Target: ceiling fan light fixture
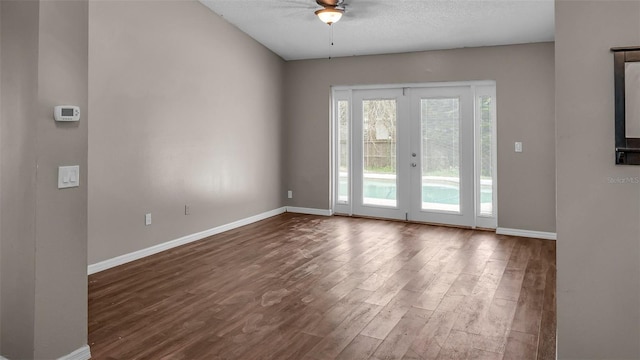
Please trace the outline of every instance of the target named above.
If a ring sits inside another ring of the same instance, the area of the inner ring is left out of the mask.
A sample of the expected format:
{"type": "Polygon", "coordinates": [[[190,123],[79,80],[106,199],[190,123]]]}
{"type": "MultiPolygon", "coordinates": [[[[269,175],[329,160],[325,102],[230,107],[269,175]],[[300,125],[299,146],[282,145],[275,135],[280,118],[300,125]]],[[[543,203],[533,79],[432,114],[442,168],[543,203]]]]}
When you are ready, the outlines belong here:
{"type": "Polygon", "coordinates": [[[333,7],[328,6],[323,9],[318,10],[314,13],[319,17],[319,19],[328,25],[332,25],[334,23],[338,22],[341,18],[344,12],[345,11],[340,9],[333,7]]]}

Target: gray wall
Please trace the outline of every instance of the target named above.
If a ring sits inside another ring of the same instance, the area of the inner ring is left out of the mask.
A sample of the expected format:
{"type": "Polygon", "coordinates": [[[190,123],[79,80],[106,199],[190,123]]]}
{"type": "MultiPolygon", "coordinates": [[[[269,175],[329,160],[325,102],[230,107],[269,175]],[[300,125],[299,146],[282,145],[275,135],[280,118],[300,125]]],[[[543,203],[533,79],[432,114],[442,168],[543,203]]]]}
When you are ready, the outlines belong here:
{"type": "MultiPolygon", "coordinates": [[[[2,269],[2,223],[0,219],[0,338],[2,335],[2,279],[1,273],[2,269]]],[[[1,33],[3,33],[2,28],[2,7],[0,4],[0,84],[1,84],[2,74],[2,58],[1,33]]],[[[2,95],[1,85],[0,86],[0,151],[2,151],[2,125],[1,121],[2,115],[2,95]]],[[[0,204],[2,203],[2,178],[1,155],[0,158],[0,204]]],[[[0,339],[0,354],[2,354],[2,342],[0,339]]],[[[0,205],[0,217],[1,217],[2,210],[0,205]]]]}
{"type": "Polygon", "coordinates": [[[0,95],[3,104],[0,115],[0,165],[2,178],[0,191],[2,198],[0,209],[0,233],[2,261],[0,275],[2,279],[2,297],[0,342],[4,356],[15,359],[33,358],[34,340],[35,272],[36,231],[35,226],[36,202],[36,168],[37,156],[36,129],[37,105],[39,5],[38,1],[1,1],[0,5],[2,18],[0,31],[1,61],[0,95]]]}
{"type": "Polygon", "coordinates": [[[282,104],[282,84],[284,76],[284,61],[196,1],[90,2],[89,55],[89,108],[91,113],[89,155],[89,264],[95,263],[283,206],[281,190],[282,104]],[[144,226],[144,213],[152,213],[152,226],[144,226]],[[191,206],[191,215],[184,216],[185,203],[191,206]]]}
{"type": "Polygon", "coordinates": [[[640,175],[640,168],[636,166],[616,166],[614,162],[614,96],[613,57],[609,47],[640,45],[640,3],[636,1],[556,1],[556,53],[557,197],[557,249],[558,279],[557,292],[558,358],[563,359],[640,359],[640,186],[637,182],[640,175]]]}
{"type": "Polygon", "coordinates": [[[555,232],[555,155],[554,130],[554,43],[536,44],[424,52],[404,54],[297,61],[286,63],[286,128],[287,135],[285,189],[292,189],[295,197],[286,203],[291,206],[326,209],[330,208],[329,151],[330,147],[329,110],[330,85],[410,83],[445,81],[491,80],[497,81],[498,159],[498,226],[503,227],[538,231],[555,232]],[[524,152],[518,154],[514,152],[514,141],[523,141],[524,152]]]}
{"type": "Polygon", "coordinates": [[[87,344],[87,279],[86,275],[87,201],[86,167],[87,163],[87,114],[78,124],[56,124],[52,118],[52,107],[57,104],[75,104],[87,110],[87,48],[88,5],[86,1],[3,1],[1,27],[1,97],[3,106],[0,114],[1,178],[0,236],[2,251],[2,287],[1,330],[2,354],[12,359],[50,359],[68,354],[87,344]],[[57,190],[57,167],[61,165],[81,165],[80,188],[57,190]]]}
{"type": "Polygon", "coordinates": [[[35,118],[38,160],[37,179],[36,234],[35,349],[35,358],[48,358],[67,354],[87,344],[87,178],[87,149],[89,114],[87,110],[88,72],[88,1],[40,1],[40,28],[38,62],[38,106],[35,118]],[[80,187],[57,190],[57,167],[61,165],[80,165],[80,187]],[[78,104],[83,111],[81,121],[74,123],[57,123],[51,119],[53,106],[62,104],[78,104]],[[60,324],[64,324],[64,331],[60,331],[60,324]]]}

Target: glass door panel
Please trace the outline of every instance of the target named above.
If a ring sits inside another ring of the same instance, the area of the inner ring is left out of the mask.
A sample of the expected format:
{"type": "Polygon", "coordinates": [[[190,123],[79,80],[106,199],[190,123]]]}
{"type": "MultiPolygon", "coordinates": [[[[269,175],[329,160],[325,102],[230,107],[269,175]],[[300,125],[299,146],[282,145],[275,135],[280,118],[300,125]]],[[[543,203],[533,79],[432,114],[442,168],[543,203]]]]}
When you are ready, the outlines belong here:
{"type": "Polygon", "coordinates": [[[420,191],[422,200],[421,210],[436,210],[460,213],[460,99],[456,97],[448,98],[421,99],[421,166],[422,174],[420,191]]]}
{"type": "Polygon", "coordinates": [[[350,156],[349,147],[350,142],[349,125],[349,100],[338,100],[337,103],[338,142],[337,146],[338,158],[338,182],[337,199],[339,203],[348,204],[349,200],[349,160],[350,156]]]}
{"type": "Polygon", "coordinates": [[[351,90],[333,90],[332,94],[333,100],[332,112],[333,124],[333,132],[334,144],[333,149],[335,164],[332,175],[333,203],[333,209],[334,213],[352,215],[352,172],[351,168],[352,156],[352,127],[351,90]]]}
{"type": "Polygon", "coordinates": [[[406,195],[408,188],[408,178],[406,174],[408,167],[408,160],[398,155],[408,151],[407,141],[400,141],[400,137],[407,131],[401,121],[406,110],[405,100],[401,89],[381,89],[379,90],[357,90],[353,92],[353,167],[353,213],[359,215],[399,219],[406,219],[407,204],[406,195]]]}
{"type": "Polygon", "coordinates": [[[476,180],[476,226],[484,228],[497,228],[497,210],[495,205],[497,197],[496,190],[496,159],[497,155],[496,142],[496,107],[495,86],[477,86],[475,90],[476,114],[476,180]]]}
{"type": "Polygon", "coordinates": [[[412,153],[411,194],[411,207],[408,218],[417,221],[467,226],[473,226],[474,206],[473,158],[474,144],[473,98],[470,87],[435,87],[411,89],[411,149],[412,153]]]}
{"type": "Polygon", "coordinates": [[[363,204],[393,207],[397,207],[397,169],[396,165],[397,155],[397,99],[379,99],[362,101],[363,127],[363,180],[363,204]]]}
{"type": "Polygon", "coordinates": [[[492,185],[493,181],[493,136],[492,105],[492,97],[489,95],[480,95],[478,99],[480,109],[479,113],[480,119],[480,154],[479,158],[480,182],[480,214],[491,216],[493,215],[493,189],[492,185]]]}

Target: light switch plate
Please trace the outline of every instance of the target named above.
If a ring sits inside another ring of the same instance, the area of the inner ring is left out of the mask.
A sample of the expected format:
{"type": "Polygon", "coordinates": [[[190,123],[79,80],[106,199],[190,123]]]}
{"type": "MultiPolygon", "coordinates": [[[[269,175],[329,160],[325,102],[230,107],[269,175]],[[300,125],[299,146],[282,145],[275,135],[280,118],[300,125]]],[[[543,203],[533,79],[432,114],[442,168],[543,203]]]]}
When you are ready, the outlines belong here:
{"type": "Polygon", "coordinates": [[[58,171],[58,189],[74,187],[79,187],[79,177],[80,179],[79,165],[74,166],[59,166],[58,171]]]}

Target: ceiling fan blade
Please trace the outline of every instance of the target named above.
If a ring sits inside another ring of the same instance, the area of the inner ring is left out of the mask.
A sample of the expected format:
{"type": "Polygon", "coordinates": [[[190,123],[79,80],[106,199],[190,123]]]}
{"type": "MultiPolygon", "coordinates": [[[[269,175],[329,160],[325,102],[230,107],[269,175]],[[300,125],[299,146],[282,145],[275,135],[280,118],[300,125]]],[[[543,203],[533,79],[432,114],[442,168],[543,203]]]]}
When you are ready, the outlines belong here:
{"type": "Polygon", "coordinates": [[[317,8],[313,2],[308,0],[281,0],[275,1],[269,5],[270,8],[281,9],[292,9],[309,10],[311,11],[317,8]]]}
{"type": "Polygon", "coordinates": [[[344,0],[316,0],[316,3],[320,6],[325,7],[330,6],[334,7],[342,5],[342,2],[343,4],[344,0]]]}
{"type": "Polygon", "coordinates": [[[371,18],[375,16],[379,16],[380,12],[375,9],[382,4],[370,2],[358,2],[355,6],[352,1],[345,0],[341,6],[344,8],[344,14],[345,18],[364,19],[371,18]]]}

